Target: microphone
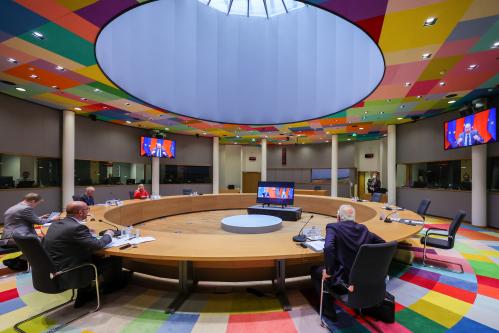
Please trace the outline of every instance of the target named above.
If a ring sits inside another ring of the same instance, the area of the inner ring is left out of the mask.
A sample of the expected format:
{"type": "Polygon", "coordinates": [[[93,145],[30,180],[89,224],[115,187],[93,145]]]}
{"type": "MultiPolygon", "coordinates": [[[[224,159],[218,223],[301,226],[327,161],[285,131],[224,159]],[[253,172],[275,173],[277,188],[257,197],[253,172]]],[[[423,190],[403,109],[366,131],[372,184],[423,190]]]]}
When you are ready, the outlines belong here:
{"type": "Polygon", "coordinates": [[[393,211],[386,216],[384,220],[385,223],[390,223],[394,221],[391,218],[390,220],[390,216],[398,212],[396,209],[395,211],[393,211]]]}
{"type": "MultiPolygon", "coordinates": [[[[119,229],[116,225],[112,224],[101,219],[98,220],[98,221],[105,224],[112,226],[115,230],[114,231],[114,237],[117,237],[121,235],[121,233],[119,229]]],[[[107,230],[104,230],[98,233],[101,237],[105,232],[107,230]]]]}
{"type": "Polygon", "coordinates": [[[302,235],[302,232],[305,227],[311,220],[314,216],[315,215],[311,215],[307,222],[306,222],[300,230],[298,234],[299,235],[297,235],[293,237],[293,241],[298,242],[302,242],[306,241],[306,238],[308,238],[304,235],[302,235]]]}

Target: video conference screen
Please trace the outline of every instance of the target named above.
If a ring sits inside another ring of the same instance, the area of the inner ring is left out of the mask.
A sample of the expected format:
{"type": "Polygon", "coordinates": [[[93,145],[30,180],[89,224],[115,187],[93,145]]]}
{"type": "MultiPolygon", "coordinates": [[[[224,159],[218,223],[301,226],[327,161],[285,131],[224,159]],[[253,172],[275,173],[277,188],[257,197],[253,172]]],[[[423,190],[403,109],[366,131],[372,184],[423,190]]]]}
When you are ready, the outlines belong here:
{"type": "Polygon", "coordinates": [[[168,158],[175,158],[176,150],[176,142],[173,140],[169,140],[156,138],[146,137],[141,137],[141,141],[140,152],[141,156],[151,157],[168,158]]]}
{"type": "Polygon", "coordinates": [[[284,205],[292,205],[294,201],[294,182],[259,182],[258,187],[257,199],[257,203],[269,204],[284,205]]]}
{"type": "Polygon", "coordinates": [[[445,150],[470,146],[489,143],[497,141],[496,116],[496,108],[491,108],[491,109],[483,111],[464,117],[453,120],[445,123],[445,129],[444,148],[445,150]]]}

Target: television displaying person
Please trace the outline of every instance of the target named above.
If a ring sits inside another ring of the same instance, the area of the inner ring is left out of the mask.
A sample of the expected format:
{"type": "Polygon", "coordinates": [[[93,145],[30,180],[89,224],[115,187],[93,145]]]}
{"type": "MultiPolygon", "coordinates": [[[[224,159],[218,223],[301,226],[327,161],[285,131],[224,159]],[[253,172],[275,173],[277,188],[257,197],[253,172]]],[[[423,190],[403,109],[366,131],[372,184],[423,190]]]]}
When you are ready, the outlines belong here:
{"type": "Polygon", "coordinates": [[[483,143],[484,141],[477,130],[473,129],[471,123],[465,123],[463,132],[460,134],[457,140],[457,145],[462,147],[471,146],[477,144],[483,143]]]}
{"type": "Polygon", "coordinates": [[[157,157],[164,157],[168,156],[166,151],[162,144],[163,143],[157,142],[155,148],[152,149],[152,156],[157,157]]]}

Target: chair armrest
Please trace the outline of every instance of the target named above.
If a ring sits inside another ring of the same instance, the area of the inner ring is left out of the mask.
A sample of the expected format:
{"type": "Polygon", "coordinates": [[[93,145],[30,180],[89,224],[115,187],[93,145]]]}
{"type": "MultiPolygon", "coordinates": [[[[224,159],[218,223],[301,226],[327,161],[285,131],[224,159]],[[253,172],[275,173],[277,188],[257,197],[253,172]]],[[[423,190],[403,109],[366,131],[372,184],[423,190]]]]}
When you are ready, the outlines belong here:
{"type": "Polygon", "coordinates": [[[96,279],[98,275],[97,268],[94,264],[90,263],[85,263],[74,267],[73,267],[60,271],[58,271],[54,273],[50,273],[50,278],[53,279],[58,276],[84,267],[92,267],[95,273],[96,279]]]}
{"type": "Polygon", "coordinates": [[[440,228],[428,228],[425,234],[425,238],[426,237],[431,234],[435,235],[446,236],[448,237],[448,230],[440,228]],[[440,232],[445,232],[445,234],[443,233],[437,233],[440,232]],[[434,232],[437,231],[439,232],[434,232]]]}

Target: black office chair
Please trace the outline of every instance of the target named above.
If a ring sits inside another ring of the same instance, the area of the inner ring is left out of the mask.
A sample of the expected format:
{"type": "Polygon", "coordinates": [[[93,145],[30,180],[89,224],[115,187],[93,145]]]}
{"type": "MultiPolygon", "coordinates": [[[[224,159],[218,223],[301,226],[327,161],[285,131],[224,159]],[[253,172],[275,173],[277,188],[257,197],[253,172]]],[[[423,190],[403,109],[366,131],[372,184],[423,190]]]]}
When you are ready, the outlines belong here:
{"type": "Polygon", "coordinates": [[[461,274],[465,272],[461,264],[447,261],[439,259],[429,258],[427,257],[426,252],[427,246],[434,247],[442,249],[452,249],[454,245],[456,234],[463,220],[466,215],[466,211],[460,210],[455,216],[448,230],[439,228],[428,228],[425,234],[420,241],[424,245],[423,252],[423,266],[449,271],[461,274]],[[431,261],[450,264],[456,265],[460,267],[460,271],[452,270],[444,267],[428,265],[426,261],[431,261]],[[435,235],[440,236],[440,238],[430,237],[431,235],[435,235]],[[441,236],[445,236],[448,238],[441,238],[441,236]]]}
{"type": "Polygon", "coordinates": [[[134,193],[136,192],[132,191],[127,192],[129,193],[129,199],[134,199],[134,193]]]}
{"type": "MultiPolygon", "coordinates": [[[[26,257],[31,266],[33,287],[40,292],[50,294],[57,294],[68,290],[61,287],[59,283],[59,276],[72,271],[89,267],[93,269],[97,300],[97,304],[96,308],[64,323],[50,330],[52,332],[56,331],[79,319],[88,314],[100,310],[100,293],[97,267],[91,263],[87,263],[67,269],[58,272],[53,262],[42,246],[38,237],[30,236],[13,235],[17,245],[26,257]]],[[[25,333],[19,326],[40,316],[60,308],[70,303],[74,300],[75,292],[72,288],[72,295],[69,301],[44,311],[15,324],[14,328],[16,332],[25,333]]]]}
{"type": "Polygon", "coordinates": [[[425,216],[429,207],[431,203],[431,200],[427,199],[423,199],[420,203],[418,208],[417,210],[417,214],[423,217],[423,220],[425,220],[425,216]]]}
{"type": "Polygon", "coordinates": [[[371,202],[381,202],[382,197],[382,193],[376,192],[374,193],[373,193],[371,198],[371,202]]]}
{"type": "Polygon", "coordinates": [[[81,196],[77,195],[73,195],[72,197],[73,201],[81,201],[81,196]]]}
{"type": "Polygon", "coordinates": [[[191,189],[183,189],[182,192],[183,195],[191,195],[193,192],[193,190],[191,189]]]}
{"type": "MultiPolygon", "coordinates": [[[[381,304],[385,298],[386,292],[386,278],[390,264],[396,251],[397,246],[397,242],[391,242],[379,244],[365,244],[361,246],[357,254],[350,272],[349,283],[345,287],[353,285],[355,289],[342,297],[337,295],[334,296],[351,308],[358,310],[363,319],[377,331],[382,332],[379,328],[372,323],[363,316],[362,310],[376,306],[381,304]]],[[[332,294],[332,292],[328,287],[327,281],[323,281],[321,291],[320,308],[319,312],[322,326],[329,328],[323,319],[322,310],[324,293],[332,294]]]]}

